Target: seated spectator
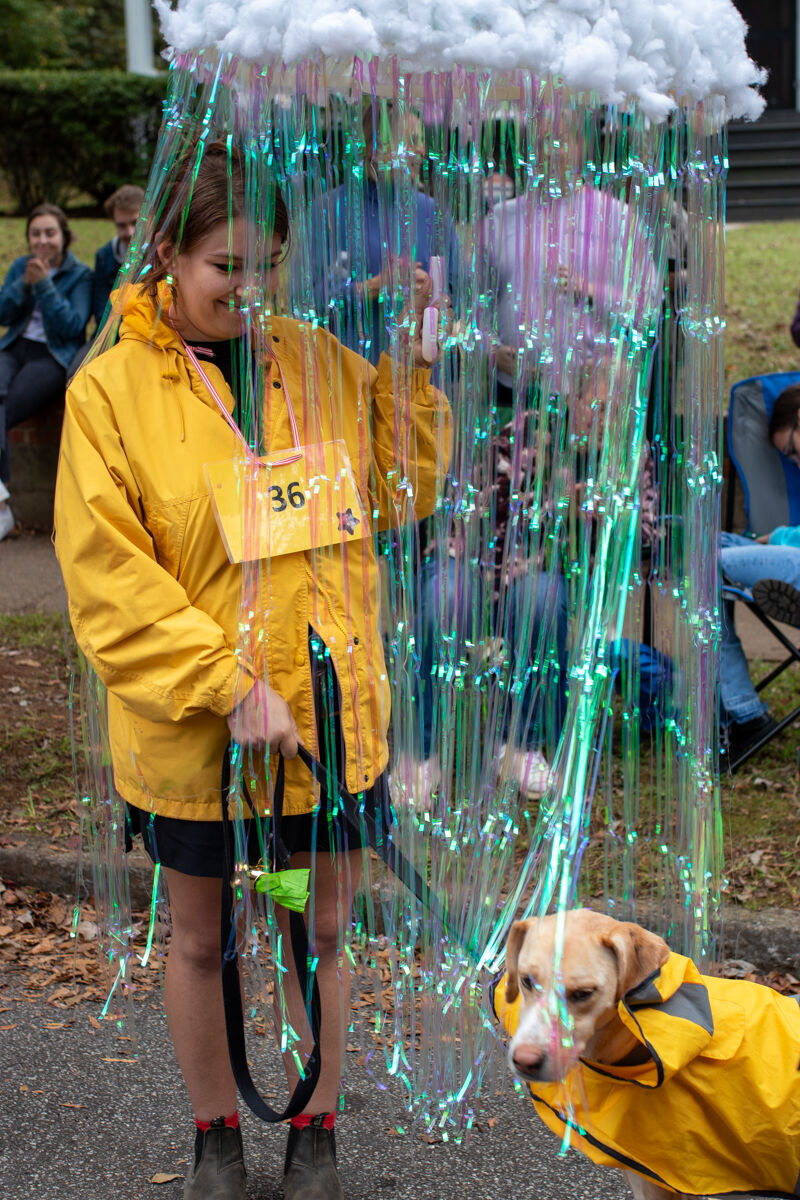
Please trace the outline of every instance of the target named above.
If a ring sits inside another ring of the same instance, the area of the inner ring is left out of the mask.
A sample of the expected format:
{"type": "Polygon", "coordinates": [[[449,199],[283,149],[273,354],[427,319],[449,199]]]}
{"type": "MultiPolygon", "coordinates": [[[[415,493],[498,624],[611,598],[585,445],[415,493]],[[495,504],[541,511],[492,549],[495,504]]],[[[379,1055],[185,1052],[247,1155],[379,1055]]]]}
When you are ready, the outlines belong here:
{"type": "Polygon", "coordinates": [[[29,213],[26,228],[29,253],[17,258],[9,269],[0,292],[0,323],[9,327],[0,341],[0,540],[8,535],[14,525],[7,486],[10,475],[7,431],[65,395],[66,369],[83,343],[91,305],[92,275],[89,267],[77,260],[68,248],[73,237],[64,212],[57,205],[40,204],[29,213]]]}
{"type": "MultiPolygon", "coordinates": [[[[431,794],[441,782],[441,769],[434,745],[434,678],[451,676],[453,664],[470,644],[496,659],[504,687],[517,692],[516,713],[527,715],[522,729],[507,702],[504,708],[500,744],[495,763],[497,774],[513,783],[528,800],[543,796],[550,782],[550,757],[560,737],[566,712],[570,602],[567,582],[558,561],[543,562],[543,548],[556,538],[564,494],[570,497],[576,514],[588,524],[584,536],[594,543],[593,525],[603,519],[585,504],[585,485],[574,478],[557,484],[550,459],[557,433],[541,438],[538,421],[539,401],[534,387],[529,406],[498,432],[491,449],[488,480],[475,499],[475,512],[491,511],[493,519],[492,557],[475,564],[467,550],[463,522],[454,523],[442,544],[434,544],[421,576],[419,627],[420,665],[418,756],[399,754],[392,782],[395,801],[413,803],[431,794]],[[506,534],[515,506],[540,505],[542,531],[529,542],[518,544],[506,534]],[[491,583],[492,607],[485,631],[476,626],[476,613],[484,609],[476,571],[491,583]],[[534,501],[539,446],[545,457],[543,495],[534,501]]],[[[634,671],[641,730],[651,730],[663,717],[662,705],[671,683],[672,665],[662,654],[622,638],[609,647],[609,663],[618,687],[634,671]]],[[[572,412],[558,419],[576,448],[576,467],[580,459],[579,445],[589,439],[593,425],[598,436],[606,418],[608,369],[596,371],[590,360],[572,412]]],[[[639,487],[642,544],[651,547],[656,537],[657,492],[654,485],[652,456],[645,446],[639,487]]],[[[558,403],[554,396],[551,406],[554,413],[558,403]]]]}
{"type": "MultiPolygon", "coordinates": [[[[776,723],[764,702],[760,699],[750,678],[747,661],[735,628],[731,605],[724,605],[722,613],[721,710],[724,744],[730,756],[730,761],[734,761],[775,728],[776,723]]],[[[751,589],[762,580],[778,581],[793,588],[800,588],[800,526],[780,526],[768,534],[755,538],[729,533],[722,533],[721,566],[725,580],[744,589],[751,589]]],[[[777,398],[768,426],[768,438],[781,454],[800,466],[800,384],[784,390],[777,398]]]]}
{"type": "Polygon", "coordinates": [[[143,188],[133,185],[124,185],[109,196],[104,205],[104,211],[116,228],[116,235],[98,250],[95,258],[92,311],[98,330],[101,325],[110,294],[114,287],[120,268],[124,262],[138,219],[144,196],[143,188]]]}

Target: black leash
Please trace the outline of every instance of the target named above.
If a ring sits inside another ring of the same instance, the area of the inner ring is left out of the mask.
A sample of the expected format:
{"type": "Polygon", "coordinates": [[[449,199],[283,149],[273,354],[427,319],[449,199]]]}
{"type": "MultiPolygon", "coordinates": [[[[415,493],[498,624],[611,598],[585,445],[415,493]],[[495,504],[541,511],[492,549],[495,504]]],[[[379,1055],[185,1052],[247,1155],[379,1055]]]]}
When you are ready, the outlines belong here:
{"type": "MultiPolygon", "coordinates": [[[[284,1121],[302,1112],[315,1090],[321,1067],[320,1047],[321,1007],[317,980],[314,972],[309,997],[309,949],[307,931],[302,914],[289,909],[290,940],[300,988],[306,1004],[314,1044],[303,1074],[282,1113],[273,1109],[262,1097],[252,1079],[247,1059],[243,1012],[243,1004],[233,914],[235,855],[233,832],[228,810],[230,783],[230,748],[224,756],[222,776],[222,818],[225,871],[222,882],[221,929],[223,1002],[230,1062],[238,1090],[252,1112],[265,1122],[275,1123],[284,1121]]],[[[284,788],[284,759],[280,757],[273,796],[273,835],[271,842],[274,869],[285,869],[289,864],[289,856],[279,834],[284,788]]]]}
{"type": "MultiPolygon", "coordinates": [[[[272,1123],[286,1120],[300,1113],[309,1101],[318,1081],[321,1064],[319,1041],[321,1014],[318,986],[315,973],[309,995],[309,950],[306,926],[301,914],[289,909],[291,947],[301,991],[305,999],[314,1043],[305,1071],[282,1114],[266,1103],[253,1082],[247,1061],[240,976],[238,966],[232,899],[235,867],[235,848],[228,806],[230,783],[230,748],[224,757],[222,777],[222,815],[225,874],[223,878],[221,928],[223,999],[230,1061],[239,1092],[253,1113],[264,1121],[272,1123]]],[[[388,868],[440,923],[449,936],[463,946],[463,938],[451,925],[446,906],[399,849],[392,835],[394,824],[385,774],[377,783],[382,790],[381,814],[384,819],[379,823],[373,810],[364,809],[333,773],[327,771],[301,743],[297,753],[320,787],[323,812],[335,797],[339,802],[348,825],[355,831],[365,830],[369,847],[375,851],[388,868]]],[[[289,864],[289,855],[280,837],[284,787],[284,761],[281,755],[278,766],[273,801],[271,846],[275,869],[286,869],[289,864]]],[[[474,948],[464,947],[472,955],[474,948]]]]}

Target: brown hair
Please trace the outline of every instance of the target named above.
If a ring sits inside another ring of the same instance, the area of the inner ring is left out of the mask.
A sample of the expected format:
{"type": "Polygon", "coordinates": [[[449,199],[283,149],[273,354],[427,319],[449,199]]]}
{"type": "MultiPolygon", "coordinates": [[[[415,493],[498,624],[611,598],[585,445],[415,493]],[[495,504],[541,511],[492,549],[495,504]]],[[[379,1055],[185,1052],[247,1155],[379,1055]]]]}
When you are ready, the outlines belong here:
{"type": "MultiPolygon", "coordinates": [[[[243,216],[246,210],[246,189],[243,157],[239,151],[223,142],[213,142],[201,150],[196,142],[176,163],[174,181],[168,192],[163,206],[161,219],[155,231],[146,261],[149,266],[145,278],[146,291],[155,299],[158,284],[169,275],[169,265],[161,260],[157,252],[158,245],[166,241],[173,245],[176,253],[190,251],[207,236],[215,226],[243,216]]],[[[290,225],[288,212],[279,187],[274,185],[273,233],[285,246],[290,240],[290,225]]]]}
{"type": "Polygon", "coordinates": [[[778,434],[789,426],[795,424],[800,410],[800,384],[795,384],[785,389],[777,397],[768,423],[767,434],[768,438],[771,442],[778,434]]]}
{"type": "Polygon", "coordinates": [[[65,254],[71,242],[73,236],[65,212],[58,206],[48,203],[43,203],[34,207],[28,214],[25,231],[27,241],[31,224],[37,217],[48,215],[55,217],[62,233],[64,243],[63,247],[65,254]]]}
{"type": "Polygon", "coordinates": [[[115,210],[131,211],[140,209],[144,199],[144,190],[136,185],[123,185],[111,194],[105,201],[103,206],[105,214],[109,219],[113,220],[115,210]]]}

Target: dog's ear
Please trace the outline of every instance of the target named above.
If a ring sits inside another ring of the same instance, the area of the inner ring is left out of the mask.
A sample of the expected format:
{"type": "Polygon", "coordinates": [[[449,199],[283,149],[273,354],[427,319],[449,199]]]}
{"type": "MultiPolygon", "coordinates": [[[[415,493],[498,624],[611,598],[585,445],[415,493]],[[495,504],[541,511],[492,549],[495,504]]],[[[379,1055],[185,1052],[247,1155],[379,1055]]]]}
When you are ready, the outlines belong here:
{"type": "Polygon", "coordinates": [[[506,982],[505,995],[506,1003],[513,1003],[519,994],[518,979],[518,965],[519,953],[525,937],[532,923],[531,918],[523,921],[518,921],[513,924],[510,930],[506,946],[505,964],[506,968],[506,982]]]}
{"type": "Polygon", "coordinates": [[[667,961],[670,951],[665,941],[659,936],[634,923],[626,922],[619,922],[607,933],[603,935],[602,942],[611,949],[617,960],[618,971],[617,1002],[630,990],[656,971],[667,961]]]}

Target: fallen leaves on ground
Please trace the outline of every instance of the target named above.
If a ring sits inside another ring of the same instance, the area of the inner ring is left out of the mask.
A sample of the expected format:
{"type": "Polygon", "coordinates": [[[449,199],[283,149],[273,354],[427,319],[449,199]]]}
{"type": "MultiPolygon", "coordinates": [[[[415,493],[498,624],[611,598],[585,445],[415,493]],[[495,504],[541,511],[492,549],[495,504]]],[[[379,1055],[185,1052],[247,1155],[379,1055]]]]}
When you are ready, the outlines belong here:
{"type": "MultiPolygon", "coordinates": [[[[99,942],[101,930],[92,904],[82,905],[75,936],[73,936],[73,907],[63,899],[47,892],[7,885],[0,881],[0,969],[6,982],[17,982],[23,997],[42,999],[57,1009],[68,1009],[85,1000],[100,1003],[105,1002],[110,985],[108,964],[99,942]]],[[[149,966],[143,969],[134,961],[131,965],[131,976],[138,990],[147,991],[160,984],[158,958],[154,955],[149,966]]],[[[140,914],[136,928],[142,938],[146,929],[147,914],[140,914]]],[[[50,1022],[44,1027],[61,1028],[63,1023],[50,1022]]],[[[99,1029],[100,1022],[90,1016],[90,1023],[99,1029]]]]}

